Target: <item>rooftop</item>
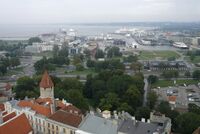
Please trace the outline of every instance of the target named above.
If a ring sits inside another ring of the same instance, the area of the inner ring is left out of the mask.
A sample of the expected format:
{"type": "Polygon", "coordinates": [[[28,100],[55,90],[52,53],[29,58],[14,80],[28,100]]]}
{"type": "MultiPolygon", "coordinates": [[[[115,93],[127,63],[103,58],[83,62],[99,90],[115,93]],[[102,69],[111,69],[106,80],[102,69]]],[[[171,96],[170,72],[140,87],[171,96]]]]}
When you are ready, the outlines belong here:
{"type": "Polygon", "coordinates": [[[72,126],[77,128],[81,122],[82,120],[82,116],[72,113],[61,110],[58,110],[58,111],[54,113],[54,114],[49,117],[49,119],[62,123],[67,125],[72,126]]]}
{"type": "Polygon", "coordinates": [[[46,70],[43,75],[40,83],[40,87],[45,88],[49,88],[54,87],[54,85],[51,78],[46,70]]]}
{"type": "Polygon", "coordinates": [[[101,134],[115,134],[117,133],[117,129],[118,125],[116,121],[107,119],[100,117],[90,114],[88,114],[85,119],[81,124],[79,129],[86,132],[90,133],[101,134]]]}
{"type": "Polygon", "coordinates": [[[128,119],[129,120],[124,120],[120,126],[118,130],[120,132],[122,132],[128,134],[151,134],[155,132],[157,132],[157,131],[159,127],[159,125],[155,123],[147,123],[139,121],[128,119]]]}
{"type": "Polygon", "coordinates": [[[27,118],[25,114],[24,113],[18,116],[15,116],[15,117],[0,125],[0,134],[27,134],[32,131],[32,127],[31,127],[27,118]]]}

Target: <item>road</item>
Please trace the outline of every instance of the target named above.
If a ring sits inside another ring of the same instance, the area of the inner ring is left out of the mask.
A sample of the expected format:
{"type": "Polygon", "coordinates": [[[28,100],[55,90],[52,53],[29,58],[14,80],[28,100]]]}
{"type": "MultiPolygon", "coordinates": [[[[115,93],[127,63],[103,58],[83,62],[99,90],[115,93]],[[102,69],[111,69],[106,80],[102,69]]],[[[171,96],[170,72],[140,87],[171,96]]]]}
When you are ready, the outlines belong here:
{"type": "Polygon", "coordinates": [[[145,85],[144,86],[144,93],[143,102],[143,106],[146,106],[147,102],[147,98],[148,90],[148,82],[146,78],[144,80],[145,85]]]}

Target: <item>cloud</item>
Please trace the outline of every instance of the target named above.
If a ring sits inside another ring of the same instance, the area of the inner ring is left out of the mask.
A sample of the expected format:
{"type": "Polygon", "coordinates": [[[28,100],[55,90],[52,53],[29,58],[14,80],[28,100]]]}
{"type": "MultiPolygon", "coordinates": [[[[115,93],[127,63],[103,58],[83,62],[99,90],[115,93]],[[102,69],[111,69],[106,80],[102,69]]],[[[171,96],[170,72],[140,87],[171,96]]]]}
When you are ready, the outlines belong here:
{"type": "Polygon", "coordinates": [[[200,7],[199,9],[200,1],[198,0],[0,0],[0,5],[1,13],[0,11],[1,23],[50,23],[85,22],[108,22],[121,21],[119,22],[128,21],[200,21],[200,7]]]}

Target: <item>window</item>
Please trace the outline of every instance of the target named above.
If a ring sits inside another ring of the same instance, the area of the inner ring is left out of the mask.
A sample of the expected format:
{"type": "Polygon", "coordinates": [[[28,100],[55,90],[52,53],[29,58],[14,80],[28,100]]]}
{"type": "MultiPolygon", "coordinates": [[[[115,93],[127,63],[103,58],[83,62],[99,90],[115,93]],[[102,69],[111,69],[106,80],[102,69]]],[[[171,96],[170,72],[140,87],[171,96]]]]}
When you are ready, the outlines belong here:
{"type": "Polygon", "coordinates": [[[58,126],[56,126],[56,130],[58,130],[58,126]]]}
{"type": "Polygon", "coordinates": [[[52,129],[54,129],[54,125],[52,123],[52,129]]]}
{"type": "Polygon", "coordinates": [[[72,130],[70,130],[70,134],[74,134],[74,131],[72,130]]]}
{"type": "Polygon", "coordinates": [[[48,123],[48,127],[50,127],[50,123],[48,123]]]}
{"type": "Polygon", "coordinates": [[[63,133],[67,132],[66,131],[65,127],[64,129],[63,127],[63,133]]]}

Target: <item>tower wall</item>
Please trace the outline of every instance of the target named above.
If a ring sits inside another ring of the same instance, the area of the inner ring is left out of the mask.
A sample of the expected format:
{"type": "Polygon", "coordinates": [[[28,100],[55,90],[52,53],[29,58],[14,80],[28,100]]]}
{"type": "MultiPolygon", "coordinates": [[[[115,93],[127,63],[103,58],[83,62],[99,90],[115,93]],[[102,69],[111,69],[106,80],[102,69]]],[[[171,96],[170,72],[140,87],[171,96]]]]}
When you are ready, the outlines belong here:
{"type": "Polygon", "coordinates": [[[43,98],[54,98],[54,88],[53,87],[51,88],[44,88],[40,87],[40,97],[43,98]]]}

